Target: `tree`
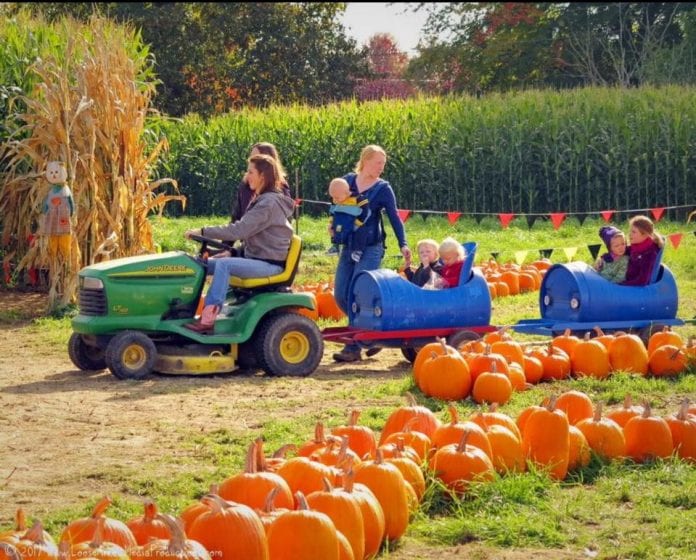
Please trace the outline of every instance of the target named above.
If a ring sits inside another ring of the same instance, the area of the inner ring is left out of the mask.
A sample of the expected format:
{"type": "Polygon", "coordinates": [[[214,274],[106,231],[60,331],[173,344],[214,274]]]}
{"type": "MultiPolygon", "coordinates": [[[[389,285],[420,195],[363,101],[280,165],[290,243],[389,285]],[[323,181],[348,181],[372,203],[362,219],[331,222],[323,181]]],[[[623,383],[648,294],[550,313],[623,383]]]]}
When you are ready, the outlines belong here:
{"type": "Polygon", "coordinates": [[[355,88],[355,94],[357,98],[363,100],[389,98],[405,98],[410,96],[414,93],[414,89],[404,77],[408,62],[407,53],[400,51],[393,35],[386,33],[378,33],[369,38],[367,49],[367,64],[371,76],[359,81],[355,88]]]}
{"type": "Polygon", "coordinates": [[[103,12],[118,20],[131,22],[139,29],[145,42],[150,44],[157,74],[161,82],[155,106],[166,113],[177,116],[193,111],[206,115],[242,106],[264,106],[274,103],[306,102],[312,104],[347,98],[352,95],[355,79],[367,73],[365,62],[353,39],[348,38],[337,17],[345,8],[345,3],[314,2],[308,3],[203,2],[199,3],[111,3],[98,4],[76,3],[34,3],[29,8],[52,18],[67,13],[84,20],[94,9],[103,12]]]}

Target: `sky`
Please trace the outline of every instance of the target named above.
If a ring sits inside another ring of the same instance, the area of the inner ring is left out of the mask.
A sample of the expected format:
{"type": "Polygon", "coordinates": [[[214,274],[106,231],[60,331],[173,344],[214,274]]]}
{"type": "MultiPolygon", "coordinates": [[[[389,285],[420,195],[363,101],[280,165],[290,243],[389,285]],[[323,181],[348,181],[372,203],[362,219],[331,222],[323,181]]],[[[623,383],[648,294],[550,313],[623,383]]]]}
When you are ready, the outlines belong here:
{"type": "Polygon", "coordinates": [[[421,30],[427,18],[427,13],[423,9],[416,12],[410,11],[404,14],[405,3],[386,3],[348,2],[346,11],[341,19],[349,36],[355,38],[359,45],[365,44],[370,37],[377,33],[391,33],[395,38],[400,49],[410,56],[416,55],[415,48],[418,42],[421,30]]]}

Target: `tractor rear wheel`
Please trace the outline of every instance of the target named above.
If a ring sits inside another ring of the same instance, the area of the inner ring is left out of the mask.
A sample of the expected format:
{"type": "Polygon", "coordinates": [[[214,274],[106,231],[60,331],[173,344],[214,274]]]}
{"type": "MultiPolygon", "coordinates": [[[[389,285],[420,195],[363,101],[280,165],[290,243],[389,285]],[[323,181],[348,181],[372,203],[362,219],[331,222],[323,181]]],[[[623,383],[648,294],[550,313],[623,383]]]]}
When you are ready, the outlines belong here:
{"type": "Polygon", "coordinates": [[[106,363],[113,375],[120,379],[141,379],[152,372],[157,355],[156,347],[152,340],[142,332],[130,330],[126,330],[114,336],[109,343],[106,349],[106,363]]]}
{"type": "Polygon", "coordinates": [[[419,349],[409,346],[407,347],[401,347],[401,352],[405,359],[411,363],[414,363],[419,349]]]}
{"type": "Polygon", "coordinates": [[[96,346],[90,345],[86,343],[82,335],[78,333],[72,333],[68,343],[68,353],[71,360],[74,365],[81,370],[86,371],[98,371],[106,368],[106,364],[104,351],[96,346]]]}
{"type": "Polygon", "coordinates": [[[312,320],[296,313],[282,313],[267,317],[259,325],[253,338],[255,346],[258,364],[267,374],[277,376],[295,376],[302,377],[310,375],[319,366],[324,350],[324,342],[316,323],[312,320]]]}

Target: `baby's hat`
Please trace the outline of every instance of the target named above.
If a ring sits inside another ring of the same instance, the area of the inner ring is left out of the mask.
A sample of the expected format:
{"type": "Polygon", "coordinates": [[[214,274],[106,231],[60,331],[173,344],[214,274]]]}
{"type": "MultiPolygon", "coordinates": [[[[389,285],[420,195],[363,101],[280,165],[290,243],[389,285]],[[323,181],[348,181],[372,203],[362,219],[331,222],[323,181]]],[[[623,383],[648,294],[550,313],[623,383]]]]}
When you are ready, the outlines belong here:
{"type": "Polygon", "coordinates": [[[621,230],[613,226],[602,226],[599,231],[599,235],[604,242],[608,250],[611,250],[610,246],[612,238],[617,234],[621,233],[621,230]]]}

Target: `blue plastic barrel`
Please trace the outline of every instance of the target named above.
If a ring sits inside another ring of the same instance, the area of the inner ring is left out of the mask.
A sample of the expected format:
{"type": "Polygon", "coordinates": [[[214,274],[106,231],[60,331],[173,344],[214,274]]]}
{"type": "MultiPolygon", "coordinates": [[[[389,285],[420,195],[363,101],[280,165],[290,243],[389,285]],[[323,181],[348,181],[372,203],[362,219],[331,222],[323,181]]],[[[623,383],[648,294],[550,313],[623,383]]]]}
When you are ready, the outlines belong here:
{"type": "Polygon", "coordinates": [[[602,278],[593,268],[583,262],[573,262],[566,264],[557,264],[549,268],[544,277],[540,290],[540,310],[542,318],[558,321],[567,321],[581,323],[594,322],[672,319],[676,317],[678,305],[678,291],[674,277],[668,267],[661,265],[654,283],[639,287],[619,285],[602,278]]]}
{"type": "Polygon", "coordinates": [[[489,325],[491,316],[491,302],[490,293],[486,281],[481,272],[475,269],[467,271],[468,281],[461,281],[458,287],[440,290],[426,290],[411,283],[391,270],[382,269],[360,273],[353,282],[349,298],[349,319],[351,327],[386,331],[457,327],[489,325]]]}

